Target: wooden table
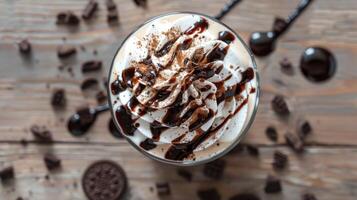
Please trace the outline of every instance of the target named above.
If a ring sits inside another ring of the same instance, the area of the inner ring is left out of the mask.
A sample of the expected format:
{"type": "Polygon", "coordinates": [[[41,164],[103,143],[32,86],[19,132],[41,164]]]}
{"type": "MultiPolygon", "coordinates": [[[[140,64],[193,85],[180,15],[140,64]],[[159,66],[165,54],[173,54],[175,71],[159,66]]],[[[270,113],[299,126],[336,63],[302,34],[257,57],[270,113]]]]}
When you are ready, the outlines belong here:
{"type": "MultiPolygon", "coordinates": [[[[228,164],[222,180],[216,181],[211,180],[202,174],[202,166],[190,168],[194,175],[193,182],[189,183],[176,174],[177,168],[161,164],[145,157],[131,147],[126,141],[114,139],[108,132],[107,124],[111,113],[104,113],[86,136],[78,138],[72,137],[65,128],[67,118],[80,106],[86,104],[94,106],[96,102],[92,94],[84,94],[79,86],[84,77],[80,71],[80,63],[86,60],[95,58],[103,60],[105,68],[100,76],[94,75],[100,80],[107,75],[111,61],[116,49],[127,35],[137,26],[152,16],[171,11],[195,11],[211,15],[216,14],[227,0],[198,0],[193,2],[183,1],[150,0],[146,10],[136,7],[133,2],[126,0],[117,0],[120,16],[120,26],[109,26],[106,22],[106,8],[101,0],[100,11],[92,23],[82,23],[77,30],[56,26],[55,17],[58,12],[65,10],[72,10],[79,15],[88,0],[54,0],[50,1],[38,0],[0,0],[0,168],[9,165],[15,165],[16,179],[12,184],[0,186],[0,200],[13,200],[20,196],[27,200],[41,200],[56,199],[81,200],[86,199],[80,184],[82,173],[90,163],[99,159],[111,159],[123,166],[129,178],[130,186],[126,199],[158,199],[155,189],[155,183],[159,181],[170,181],[172,194],[164,199],[197,199],[196,189],[216,187],[225,199],[239,192],[255,192],[264,199],[299,200],[303,192],[313,192],[319,199],[330,200],[342,199],[347,200],[357,199],[357,16],[357,0],[316,0],[297,22],[281,39],[275,52],[269,57],[257,60],[262,80],[262,91],[261,102],[255,122],[244,142],[257,145],[261,151],[260,156],[256,158],[245,154],[230,154],[224,158],[228,164]],[[313,45],[322,46],[331,50],[336,56],[338,63],[337,74],[329,81],[322,84],[314,84],[306,80],[297,68],[300,56],[304,49],[313,45]],[[283,134],[288,131],[294,132],[298,119],[308,119],[313,127],[313,134],[308,139],[305,154],[298,155],[291,151],[284,142],[283,134]],[[78,46],[83,45],[87,51],[79,51],[73,64],[74,76],[58,70],[60,62],[56,55],[57,45],[68,43],[78,46]],[[270,107],[270,102],[275,94],[282,94],[288,97],[288,102],[293,111],[293,116],[287,121],[283,121],[276,117],[270,107]],[[28,128],[34,124],[47,125],[54,135],[55,144],[37,144],[28,128]],[[56,88],[66,88],[68,104],[64,112],[55,112],[49,104],[51,93],[56,88]],[[283,183],[283,190],[282,194],[266,195],[263,190],[267,174],[275,174],[280,177],[283,183]],[[42,160],[43,154],[51,151],[62,159],[63,167],[61,171],[53,173],[47,171],[42,160]],[[275,150],[280,150],[289,155],[289,168],[281,172],[277,172],[272,169],[272,155],[275,150]],[[33,55],[29,60],[20,57],[16,43],[23,38],[28,38],[33,45],[33,55]],[[295,65],[295,76],[288,76],[281,73],[278,62],[284,57],[288,57],[295,65]],[[279,139],[277,144],[270,142],[263,133],[268,125],[276,126],[279,133],[279,139]],[[27,146],[20,145],[21,138],[30,141],[27,146]],[[95,49],[99,54],[93,55],[95,49]],[[49,179],[44,178],[49,173],[49,179]]],[[[246,41],[252,31],[270,29],[274,16],[287,16],[299,1],[276,0],[272,1],[260,0],[245,0],[222,20],[241,35],[246,41]]]]}

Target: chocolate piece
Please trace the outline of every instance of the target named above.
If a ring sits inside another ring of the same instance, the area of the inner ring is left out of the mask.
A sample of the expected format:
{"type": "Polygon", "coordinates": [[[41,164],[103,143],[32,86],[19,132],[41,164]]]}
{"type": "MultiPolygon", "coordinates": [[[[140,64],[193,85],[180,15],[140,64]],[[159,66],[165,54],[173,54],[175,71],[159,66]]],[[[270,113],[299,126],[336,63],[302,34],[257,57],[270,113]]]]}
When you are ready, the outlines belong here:
{"type": "Polygon", "coordinates": [[[275,169],[280,170],[286,168],[286,167],[288,163],[288,156],[283,153],[279,151],[275,151],[274,154],[274,160],[272,164],[274,168],[275,169]]]}
{"type": "Polygon", "coordinates": [[[13,166],[11,166],[1,169],[0,174],[0,178],[3,183],[8,181],[14,178],[15,175],[13,166]]]}
{"type": "Polygon", "coordinates": [[[61,160],[56,156],[52,154],[46,154],[43,159],[44,159],[45,164],[48,170],[53,170],[57,169],[61,167],[61,160]]]}
{"type": "Polygon", "coordinates": [[[111,11],[116,10],[117,6],[116,8],[116,5],[113,0],[106,0],[106,6],[108,11],[111,11]]]}
{"type": "Polygon", "coordinates": [[[98,60],[89,60],[91,61],[87,61],[82,64],[82,72],[85,73],[89,72],[98,71],[102,69],[102,62],[98,60]]]}
{"type": "Polygon", "coordinates": [[[96,99],[98,104],[102,104],[107,102],[107,96],[103,91],[99,91],[96,95],[96,99]]]}
{"type": "Polygon", "coordinates": [[[309,122],[308,121],[304,121],[299,124],[298,132],[300,139],[304,140],[307,135],[311,134],[312,130],[312,128],[309,122]]]}
{"type": "Polygon", "coordinates": [[[272,30],[277,34],[278,34],[282,33],[285,29],[286,27],[287,29],[287,21],[286,23],[285,19],[277,17],[276,17],[273,24],[272,30]]]}
{"type": "Polygon", "coordinates": [[[256,146],[249,144],[247,144],[246,147],[247,150],[250,155],[255,156],[259,156],[260,152],[259,154],[259,150],[256,146]]]}
{"type": "Polygon", "coordinates": [[[32,134],[33,134],[36,139],[42,142],[52,142],[52,133],[44,126],[32,125],[34,126],[31,126],[30,130],[32,134]]]}
{"type": "Polygon", "coordinates": [[[113,120],[112,117],[109,121],[108,125],[110,132],[115,138],[122,139],[124,138],[123,134],[121,133],[115,125],[113,120]]]}
{"type": "Polygon", "coordinates": [[[283,58],[283,60],[281,60],[279,64],[280,64],[281,71],[286,74],[288,75],[292,75],[294,74],[294,70],[292,64],[288,58],[283,58]]]}
{"type": "Polygon", "coordinates": [[[18,45],[20,53],[24,54],[28,54],[31,53],[31,45],[27,39],[22,40],[19,44],[18,42],[18,45]]]}
{"type": "Polygon", "coordinates": [[[51,102],[51,103],[54,108],[64,108],[66,104],[66,99],[65,90],[63,89],[57,89],[55,90],[54,91],[52,95],[51,102]]]}
{"type": "Polygon", "coordinates": [[[82,17],[83,19],[87,20],[92,18],[97,10],[98,10],[98,3],[94,0],[90,0],[86,6],[83,12],[82,17]]]}
{"type": "Polygon", "coordinates": [[[170,195],[171,193],[170,187],[169,183],[165,182],[161,182],[163,183],[156,183],[156,186],[157,192],[159,196],[170,195]]]}
{"type": "Polygon", "coordinates": [[[124,171],[121,166],[112,161],[106,160],[101,160],[103,161],[98,161],[90,165],[86,170],[82,178],[82,185],[84,192],[89,200],[116,200],[120,199],[125,192],[127,187],[127,180],[126,175],[124,171]]]}
{"type": "Polygon", "coordinates": [[[235,195],[229,198],[229,200],[260,200],[259,196],[255,195],[257,194],[249,193],[241,193],[236,195],[235,195]]]}
{"type": "Polygon", "coordinates": [[[74,46],[70,45],[62,45],[57,48],[57,54],[59,58],[63,59],[68,58],[76,54],[76,48],[74,46]]]}
{"type": "Polygon", "coordinates": [[[272,141],[277,142],[278,138],[278,134],[275,128],[276,127],[271,126],[267,127],[267,128],[265,132],[267,137],[272,141]]]}
{"type": "Polygon", "coordinates": [[[278,179],[278,178],[271,175],[269,175],[266,180],[266,182],[265,186],[264,191],[269,194],[276,193],[278,193],[282,191],[281,182],[280,184],[280,179],[278,179]]]}
{"type": "Polygon", "coordinates": [[[99,83],[98,82],[96,79],[92,78],[88,78],[86,79],[82,82],[81,87],[82,90],[86,90],[90,88],[97,87],[99,83]]]}
{"type": "Polygon", "coordinates": [[[306,193],[302,195],[302,200],[317,200],[317,199],[314,194],[310,193],[306,193]]]}
{"type": "Polygon", "coordinates": [[[17,197],[17,199],[15,200],[25,200],[21,197],[17,197]]]}
{"type": "Polygon", "coordinates": [[[220,200],[221,198],[221,196],[217,190],[218,189],[212,188],[208,189],[199,190],[198,189],[197,194],[200,200],[220,200]]]}
{"type": "Polygon", "coordinates": [[[157,145],[156,145],[152,139],[148,138],[146,139],[140,143],[140,147],[146,150],[147,151],[151,150],[152,149],[156,148],[157,145]]]}
{"type": "Polygon", "coordinates": [[[204,175],[210,178],[217,179],[217,180],[221,178],[222,178],[226,165],[226,164],[225,160],[219,159],[212,162],[208,163],[204,166],[204,167],[203,171],[204,175]]]}
{"type": "Polygon", "coordinates": [[[286,143],[296,152],[300,153],[303,152],[304,148],[304,144],[303,143],[300,139],[300,138],[295,135],[291,133],[286,133],[285,136],[286,143]]]}
{"type": "Polygon", "coordinates": [[[61,12],[57,14],[57,19],[56,24],[59,25],[68,25],[75,26],[79,25],[80,21],[78,17],[71,11],[67,11],[65,12],[61,12]]]}
{"type": "Polygon", "coordinates": [[[114,24],[118,23],[119,19],[119,16],[117,11],[115,10],[111,11],[109,11],[107,15],[107,22],[110,24],[114,24]]]}
{"type": "Polygon", "coordinates": [[[183,169],[178,169],[177,172],[178,175],[183,178],[189,182],[193,181],[192,180],[192,173],[190,171],[183,169]]]}
{"type": "Polygon", "coordinates": [[[133,0],[136,5],[140,7],[146,8],[147,6],[147,0],[133,0]]]}
{"type": "Polygon", "coordinates": [[[283,96],[279,95],[278,95],[274,97],[271,103],[272,108],[278,115],[285,116],[290,114],[290,111],[286,102],[283,96]]]}

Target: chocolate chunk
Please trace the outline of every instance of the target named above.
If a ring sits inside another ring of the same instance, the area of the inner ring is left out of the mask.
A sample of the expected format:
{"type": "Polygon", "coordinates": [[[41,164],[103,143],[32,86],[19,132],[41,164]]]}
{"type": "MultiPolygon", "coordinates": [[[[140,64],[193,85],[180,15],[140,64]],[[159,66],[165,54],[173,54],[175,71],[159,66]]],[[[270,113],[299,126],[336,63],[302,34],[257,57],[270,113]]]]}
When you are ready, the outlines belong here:
{"type": "Polygon", "coordinates": [[[107,10],[110,11],[116,10],[117,6],[116,8],[116,5],[113,0],[107,0],[106,3],[107,10]]]}
{"type": "Polygon", "coordinates": [[[207,163],[204,167],[203,171],[204,175],[210,178],[217,179],[217,180],[221,178],[222,178],[226,165],[226,164],[225,160],[220,159],[209,163],[207,163]]]}
{"type": "Polygon", "coordinates": [[[102,62],[98,60],[89,60],[91,61],[87,61],[82,64],[82,72],[85,73],[89,72],[98,71],[102,69],[102,62]]]}
{"type": "Polygon", "coordinates": [[[123,139],[124,137],[123,135],[115,125],[113,120],[112,117],[109,121],[108,126],[109,130],[113,137],[114,136],[116,138],[123,139]]]}
{"type": "Polygon", "coordinates": [[[96,95],[96,99],[98,104],[102,104],[107,102],[107,96],[103,91],[99,91],[96,95]]]}
{"type": "Polygon", "coordinates": [[[85,172],[82,178],[82,185],[84,192],[89,200],[116,200],[120,199],[125,192],[127,187],[127,180],[126,175],[124,171],[121,166],[112,161],[102,160],[103,161],[98,161],[90,165],[85,172]]]}
{"type": "Polygon", "coordinates": [[[76,48],[74,46],[70,45],[62,45],[57,48],[57,53],[58,57],[62,59],[71,57],[72,56],[76,54],[76,48]]]}
{"type": "Polygon", "coordinates": [[[67,11],[65,12],[61,12],[57,14],[57,19],[56,24],[59,25],[66,25],[75,26],[79,25],[80,21],[78,17],[71,11],[67,11]]]}
{"type": "Polygon", "coordinates": [[[15,174],[13,166],[8,166],[10,167],[6,167],[2,169],[1,168],[0,174],[0,178],[3,183],[8,181],[14,178],[15,174]]]}
{"type": "Polygon", "coordinates": [[[310,193],[306,193],[302,195],[302,200],[317,200],[317,199],[314,194],[310,193]]]}
{"type": "Polygon", "coordinates": [[[198,189],[197,194],[200,200],[220,200],[221,198],[221,196],[217,190],[218,189],[212,188],[209,189],[199,190],[198,189]]]}
{"type": "Polygon", "coordinates": [[[133,0],[136,5],[140,7],[146,8],[147,6],[147,0],[133,0]]]}
{"type": "Polygon", "coordinates": [[[265,186],[264,191],[269,194],[276,193],[278,193],[282,191],[281,182],[280,184],[280,179],[278,179],[278,178],[271,175],[269,175],[266,180],[266,182],[265,186]]]}
{"type": "Polygon", "coordinates": [[[45,164],[48,170],[54,170],[60,168],[61,164],[61,160],[56,156],[51,154],[46,154],[43,159],[44,159],[45,164]]]}
{"type": "Polygon", "coordinates": [[[98,9],[98,3],[94,0],[90,0],[86,6],[82,14],[82,18],[86,20],[91,19],[94,15],[95,13],[98,9]]]}
{"type": "Polygon", "coordinates": [[[140,147],[148,151],[153,149],[156,148],[157,145],[156,145],[152,139],[148,138],[146,139],[140,143],[140,147]]]}
{"type": "Polygon", "coordinates": [[[250,155],[255,156],[259,156],[260,152],[259,154],[259,150],[256,146],[249,144],[247,144],[246,147],[247,150],[250,155]]]}
{"type": "Polygon", "coordinates": [[[260,200],[260,199],[256,194],[250,193],[242,193],[235,195],[229,198],[229,200],[260,200]]]}
{"type": "Polygon", "coordinates": [[[272,141],[277,142],[278,138],[278,134],[275,128],[276,127],[271,126],[267,127],[267,128],[265,132],[267,137],[272,141]]]}
{"type": "Polygon", "coordinates": [[[307,135],[311,134],[312,130],[312,128],[309,122],[308,121],[304,121],[299,124],[298,132],[300,139],[304,140],[307,135]]]}
{"type": "Polygon", "coordinates": [[[287,21],[286,23],[285,19],[277,17],[276,17],[274,22],[273,25],[273,32],[277,33],[278,34],[282,33],[287,26],[287,21]]]}
{"type": "Polygon", "coordinates": [[[22,40],[19,44],[18,42],[18,45],[20,53],[24,54],[28,54],[31,53],[31,45],[27,39],[22,40]]]}
{"type": "Polygon", "coordinates": [[[63,89],[55,89],[53,93],[51,99],[51,103],[54,108],[64,108],[66,104],[66,99],[65,90],[63,89]]]}
{"type": "Polygon", "coordinates": [[[274,97],[271,103],[272,108],[278,115],[285,116],[290,114],[290,111],[286,102],[283,96],[279,95],[278,95],[274,97]]]}
{"type": "Polygon", "coordinates": [[[34,126],[31,126],[30,130],[34,137],[38,140],[42,142],[52,142],[52,133],[44,126],[32,125],[34,126]]]}
{"type": "Polygon", "coordinates": [[[189,182],[193,181],[192,180],[192,173],[190,171],[183,169],[178,169],[177,172],[178,175],[183,178],[189,182]]]}
{"type": "Polygon", "coordinates": [[[91,88],[98,87],[98,83],[99,84],[97,80],[93,78],[88,78],[86,79],[82,82],[81,87],[82,90],[86,90],[91,88]]]}
{"type": "Polygon", "coordinates": [[[170,195],[171,193],[170,187],[169,183],[165,182],[161,182],[163,183],[156,183],[156,186],[157,192],[159,196],[170,195]]]}
{"type": "Polygon", "coordinates": [[[292,63],[290,62],[288,58],[283,58],[283,60],[281,60],[279,64],[280,64],[281,71],[286,74],[289,75],[293,75],[294,73],[294,71],[292,63]]]}
{"type": "Polygon", "coordinates": [[[288,145],[296,152],[300,153],[303,152],[304,148],[303,140],[302,142],[301,139],[295,135],[291,133],[286,133],[285,136],[285,140],[287,144],[288,145]]]}
{"type": "Polygon", "coordinates": [[[107,22],[110,24],[117,24],[119,21],[119,16],[117,11],[115,10],[111,11],[109,11],[107,15],[107,22]]]}
{"type": "Polygon", "coordinates": [[[25,200],[21,197],[17,197],[17,199],[15,200],[25,200]]]}
{"type": "Polygon", "coordinates": [[[272,164],[274,168],[275,169],[280,170],[286,168],[286,167],[288,163],[288,156],[285,154],[279,151],[275,151],[274,154],[274,160],[272,164]]]}

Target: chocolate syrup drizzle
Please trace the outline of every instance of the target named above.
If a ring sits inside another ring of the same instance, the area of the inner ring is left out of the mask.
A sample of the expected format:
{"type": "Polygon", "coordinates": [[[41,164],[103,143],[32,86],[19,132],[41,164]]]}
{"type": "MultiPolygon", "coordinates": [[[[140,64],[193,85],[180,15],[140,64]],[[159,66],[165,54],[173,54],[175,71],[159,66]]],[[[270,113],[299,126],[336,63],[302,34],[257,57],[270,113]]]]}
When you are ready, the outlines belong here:
{"type": "MultiPolygon", "coordinates": [[[[167,106],[167,111],[161,120],[163,122],[153,121],[150,125],[150,129],[152,137],[147,139],[140,143],[140,147],[146,150],[150,150],[156,147],[155,142],[159,141],[162,134],[170,127],[180,126],[184,122],[190,119],[188,130],[196,132],[196,136],[190,142],[183,144],[179,144],[186,134],[184,134],[172,141],[172,145],[166,153],[165,158],[173,160],[181,160],[192,154],[194,149],[207,139],[217,132],[221,128],[248,102],[246,98],[233,113],[226,117],[222,123],[216,127],[205,131],[200,128],[216,115],[214,111],[196,103],[190,95],[187,101],[183,103],[183,94],[194,81],[202,79],[205,80],[221,72],[223,66],[214,66],[211,62],[224,60],[229,48],[230,43],[235,40],[235,36],[231,32],[225,31],[219,33],[218,40],[224,41],[228,45],[223,48],[218,44],[213,46],[211,50],[205,53],[201,49],[197,49],[191,59],[185,59],[184,63],[185,67],[181,70],[186,70],[189,75],[180,81],[181,86],[180,91],[173,102],[167,106]]],[[[128,88],[133,90],[133,96],[126,105],[122,105],[115,111],[116,119],[119,124],[120,130],[124,135],[132,136],[137,129],[134,125],[137,119],[144,115],[149,111],[154,111],[158,103],[167,99],[172,94],[172,89],[164,87],[156,91],[153,97],[144,105],[139,102],[137,98],[146,88],[151,86],[159,76],[159,72],[172,64],[175,57],[179,52],[187,49],[191,46],[192,38],[186,39],[176,46],[175,44],[178,38],[170,40],[154,53],[155,57],[160,57],[164,56],[173,50],[172,58],[167,65],[156,68],[153,64],[150,56],[128,68],[123,71],[121,77],[122,81],[116,79],[111,85],[111,90],[113,94],[118,94],[128,88]],[[134,111],[137,116],[133,117],[132,112],[134,111]],[[147,85],[141,84],[140,81],[144,81],[147,85]],[[144,76],[150,76],[149,78],[144,76]]],[[[227,90],[225,90],[224,84],[231,76],[215,84],[217,88],[216,97],[217,104],[240,95],[245,88],[245,84],[254,78],[254,71],[251,67],[241,73],[242,77],[241,81],[227,90]]],[[[202,18],[184,32],[185,36],[203,32],[207,29],[209,25],[206,19],[202,18]]],[[[211,89],[209,85],[200,91],[207,91],[211,89]]],[[[205,98],[214,98],[211,94],[205,98]]],[[[174,84],[177,80],[171,80],[174,84]]]]}

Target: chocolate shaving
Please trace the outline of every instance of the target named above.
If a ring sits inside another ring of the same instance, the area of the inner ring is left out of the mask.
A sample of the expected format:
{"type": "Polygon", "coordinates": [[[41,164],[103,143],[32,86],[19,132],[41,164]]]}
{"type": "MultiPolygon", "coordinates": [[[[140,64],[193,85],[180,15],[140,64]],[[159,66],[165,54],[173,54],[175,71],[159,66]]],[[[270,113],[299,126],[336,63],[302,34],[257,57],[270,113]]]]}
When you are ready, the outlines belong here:
{"type": "Polygon", "coordinates": [[[278,193],[282,191],[281,182],[280,184],[280,179],[278,179],[278,178],[271,175],[269,175],[266,180],[266,185],[265,183],[264,191],[269,194],[278,193]]]}

